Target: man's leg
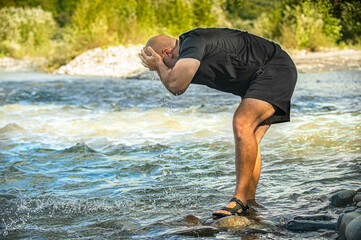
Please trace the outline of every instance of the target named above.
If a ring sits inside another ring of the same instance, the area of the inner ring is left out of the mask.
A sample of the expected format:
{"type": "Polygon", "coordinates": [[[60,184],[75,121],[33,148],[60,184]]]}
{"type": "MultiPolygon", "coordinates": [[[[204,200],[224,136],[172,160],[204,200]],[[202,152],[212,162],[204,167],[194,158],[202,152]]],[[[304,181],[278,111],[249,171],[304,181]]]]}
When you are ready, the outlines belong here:
{"type": "MultiPolygon", "coordinates": [[[[262,122],[274,114],[275,108],[270,104],[264,101],[250,98],[246,98],[241,103],[234,114],[233,123],[233,127],[235,140],[236,156],[236,187],[234,196],[245,204],[247,203],[247,199],[249,197],[249,190],[251,190],[251,195],[253,190],[249,188],[251,183],[255,189],[258,181],[260,170],[260,165],[259,142],[268,128],[261,127],[262,122]],[[261,136],[257,139],[256,135],[261,136]],[[258,128],[260,132],[256,133],[258,128]],[[259,163],[256,162],[259,157],[259,163]],[[256,182],[252,180],[256,178],[256,182]]],[[[237,204],[232,201],[227,207],[232,208],[237,204]]],[[[229,212],[220,209],[217,213],[229,214],[229,212]]]]}
{"type": "Polygon", "coordinates": [[[254,200],[255,198],[256,188],[260,177],[261,169],[261,158],[260,147],[260,143],[267,130],[269,129],[270,125],[262,125],[258,127],[257,128],[255,134],[256,139],[258,146],[258,151],[255,165],[253,173],[253,176],[249,185],[249,189],[247,194],[246,196],[247,200],[254,200]]]}

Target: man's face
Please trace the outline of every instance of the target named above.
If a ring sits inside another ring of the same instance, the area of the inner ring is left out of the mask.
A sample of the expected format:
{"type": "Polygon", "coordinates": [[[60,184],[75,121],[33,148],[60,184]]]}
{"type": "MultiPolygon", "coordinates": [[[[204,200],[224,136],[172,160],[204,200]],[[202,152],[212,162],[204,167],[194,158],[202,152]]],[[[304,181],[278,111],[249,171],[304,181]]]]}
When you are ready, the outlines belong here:
{"type": "Polygon", "coordinates": [[[165,64],[167,66],[171,68],[174,67],[175,64],[179,56],[179,50],[178,39],[174,48],[170,50],[169,49],[165,55],[164,53],[163,61],[165,64]]]}

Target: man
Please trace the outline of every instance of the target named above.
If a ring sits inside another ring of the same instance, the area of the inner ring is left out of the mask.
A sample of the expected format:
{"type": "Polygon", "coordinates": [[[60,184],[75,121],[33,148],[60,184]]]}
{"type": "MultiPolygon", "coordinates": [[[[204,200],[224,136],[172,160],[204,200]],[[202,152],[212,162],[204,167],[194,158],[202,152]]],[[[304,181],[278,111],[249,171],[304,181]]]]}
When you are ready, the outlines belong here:
{"type": "Polygon", "coordinates": [[[236,185],[233,197],[227,206],[212,214],[218,218],[231,215],[245,215],[248,211],[247,201],[255,198],[255,193],[261,170],[260,141],[272,123],[288,122],[290,118],[290,100],[293,93],[297,78],[297,70],[292,60],[280,46],[270,41],[243,31],[223,28],[198,28],[182,34],[178,40],[165,35],[159,35],[151,38],[139,55],[143,65],[151,70],[156,70],[164,86],[174,95],[179,95],[185,92],[190,83],[205,85],[212,88],[240,96],[242,100],[233,117],[233,130],[234,134],[236,159],[235,163],[236,171],[236,185]]]}

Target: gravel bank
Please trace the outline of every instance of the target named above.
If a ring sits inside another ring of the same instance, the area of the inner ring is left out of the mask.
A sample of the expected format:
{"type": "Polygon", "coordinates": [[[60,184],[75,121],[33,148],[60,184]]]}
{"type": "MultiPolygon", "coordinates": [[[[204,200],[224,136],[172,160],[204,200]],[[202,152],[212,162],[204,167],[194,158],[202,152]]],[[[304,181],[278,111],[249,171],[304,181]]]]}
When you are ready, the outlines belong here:
{"type": "MultiPolygon", "coordinates": [[[[131,78],[144,79],[157,77],[156,74],[151,73],[141,65],[138,54],[143,46],[141,45],[126,47],[121,46],[104,49],[97,48],[86,52],[80,55],[66,65],[57,70],[55,73],[60,74],[80,75],[99,76],[104,76],[126,78],[131,78]]],[[[291,55],[300,73],[333,71],[352,70],[361,70],[361,51],[353,50],[337,50],[339,51],[317,52],[308,53],[304,52],[291,55]]]]}
{"type": "MultiPolygon", "coordinates": [[[[78,56],[66,65],[62,66],[53,73],[58,74],[63,74],[87,76],[100,76],[122,78],[132,78],[141,79],[158,78],[156,73],[147,71],[141,64],[138,55],[143,45],[126,47],[122,46],[115,46],[104,49],[98,48],[90,50],[78,56]]],[[[312,53],[302,52],[291,55],[300,73],[315,72],[340,71],[347,70],[361,70],[361,50],[335,50],[324,52],[310,52],[312,53]]],[[[2,58],[0,61],[0,71],[20,71],[29,70],[34,63],[29,60],[16,60],[9,58],[2,58]]]]}

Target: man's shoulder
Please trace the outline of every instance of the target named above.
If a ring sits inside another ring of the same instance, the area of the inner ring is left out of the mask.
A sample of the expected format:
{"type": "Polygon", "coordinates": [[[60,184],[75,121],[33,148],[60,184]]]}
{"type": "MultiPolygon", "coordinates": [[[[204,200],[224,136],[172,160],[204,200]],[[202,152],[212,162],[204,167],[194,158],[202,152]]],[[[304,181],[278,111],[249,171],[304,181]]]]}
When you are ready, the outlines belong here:
{"type": "Polygon", "coordinates": [[[180,35],[180,36],[184,35],[195,34],[201,35],[206,34],[218,33],[227,32],[236,32],[241,33],[246,32],[241,30],[236,29],[226,28],[219,28],[211,27],[209,28],[196,28],[186,32],[180,35]]]}

